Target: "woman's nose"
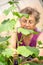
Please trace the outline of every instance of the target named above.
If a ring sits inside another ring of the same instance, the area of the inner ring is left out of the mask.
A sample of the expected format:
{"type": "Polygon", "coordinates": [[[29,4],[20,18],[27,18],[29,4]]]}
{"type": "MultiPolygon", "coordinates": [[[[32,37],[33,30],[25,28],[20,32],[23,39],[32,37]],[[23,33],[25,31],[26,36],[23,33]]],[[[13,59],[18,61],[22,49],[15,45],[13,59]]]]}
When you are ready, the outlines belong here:
{"type": "Polygon", "coordinates": [[[29,26],[29,22],[27,20],[26,26],[29,26]]]}

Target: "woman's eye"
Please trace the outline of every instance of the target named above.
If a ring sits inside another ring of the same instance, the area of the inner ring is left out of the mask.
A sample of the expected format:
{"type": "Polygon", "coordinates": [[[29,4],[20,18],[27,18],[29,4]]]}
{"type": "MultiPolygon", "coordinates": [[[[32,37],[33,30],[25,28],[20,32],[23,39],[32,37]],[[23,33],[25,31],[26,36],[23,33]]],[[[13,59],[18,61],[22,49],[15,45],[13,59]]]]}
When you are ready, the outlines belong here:
{"type": "Polygon", "coordinates": [[[25,23],[28,21],[26,20],[22,21],[25,23]]]}
{"type": "Polygon", "coordinates": [[[30,19],[29,21],[30,25],[32,22],[30,19]]]}

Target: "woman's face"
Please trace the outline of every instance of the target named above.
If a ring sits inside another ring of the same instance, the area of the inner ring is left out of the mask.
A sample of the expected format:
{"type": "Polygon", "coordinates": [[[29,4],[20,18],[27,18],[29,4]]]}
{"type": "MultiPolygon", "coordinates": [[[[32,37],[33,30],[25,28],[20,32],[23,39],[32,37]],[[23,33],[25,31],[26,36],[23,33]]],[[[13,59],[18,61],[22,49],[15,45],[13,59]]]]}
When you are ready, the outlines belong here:
{"type": "Polygon", "coordinates": [[[35,20],[35,17],[32,15],[30,15],[29,18],[23,17],[20,19],[21,27],[23,28],[30,29],[34,29],[35,27],[35,22],[36,24],[35,20]]]}

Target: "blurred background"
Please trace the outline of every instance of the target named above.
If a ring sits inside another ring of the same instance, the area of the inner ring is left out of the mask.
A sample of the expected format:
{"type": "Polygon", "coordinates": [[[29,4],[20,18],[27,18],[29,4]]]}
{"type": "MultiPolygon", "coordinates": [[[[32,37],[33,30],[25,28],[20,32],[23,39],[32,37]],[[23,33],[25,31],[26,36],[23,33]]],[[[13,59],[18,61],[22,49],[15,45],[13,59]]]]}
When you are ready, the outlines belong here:
{"type": "MultiPolygon", "coordinates": [[[[14,0],[18,2],[20,2],[14,6],[18,6],[17,7],[16,11],[19,11],[24,8],[29,6],[30,7],[37,9],[40,13],[40,21],[37,25],[38,29],[41,31],[43,31],[43,0],[14,0]]],[[[8,8],[9,7],[11,6],[8,4],[8,1],[12,1],[10,0],[0,0],[0,21],[1,23],[4,19],[9,17],[12,18],[12,14],[10,13],[7,17],[3,14],[3,10],[8,8]]]]}

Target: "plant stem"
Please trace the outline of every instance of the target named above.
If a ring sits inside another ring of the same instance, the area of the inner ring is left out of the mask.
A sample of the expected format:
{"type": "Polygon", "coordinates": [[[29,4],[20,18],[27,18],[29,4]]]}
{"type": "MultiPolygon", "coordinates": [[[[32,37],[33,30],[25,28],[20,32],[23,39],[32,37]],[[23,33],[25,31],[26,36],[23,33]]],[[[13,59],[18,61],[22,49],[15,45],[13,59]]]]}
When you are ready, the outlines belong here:
{"type": "Polygon", "coordinates": [[[17,38],[17,42],[19,47],[19,43],[20,45],[23,39],[23,35],[22,34],[20,41],[18,41],[18,36],[17,38]]]}
{"type": "Polygon", "coordinates": [[[13,63],[11,59],[9,59],[12,65],[13,65],[13,63]]]}

